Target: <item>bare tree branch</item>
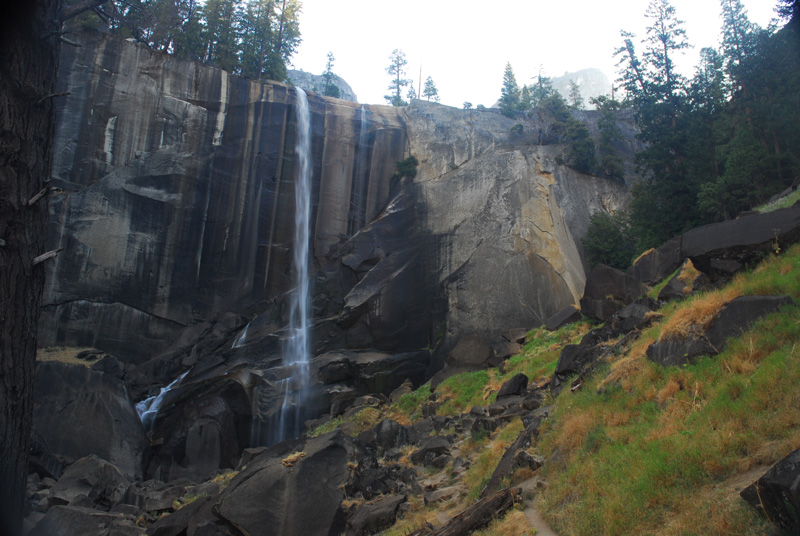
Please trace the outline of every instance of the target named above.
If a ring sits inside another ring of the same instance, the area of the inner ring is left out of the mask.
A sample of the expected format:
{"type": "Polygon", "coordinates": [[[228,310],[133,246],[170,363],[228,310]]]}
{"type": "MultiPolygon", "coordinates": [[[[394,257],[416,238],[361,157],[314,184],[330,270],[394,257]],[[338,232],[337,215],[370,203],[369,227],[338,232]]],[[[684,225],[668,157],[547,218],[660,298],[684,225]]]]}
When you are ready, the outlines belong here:
{"type": "Polygon", "coordinates": [[[78,0],[75,4],[69,5],[65,5],[62,9],[60,15],[62,22],[75,17],[86,11],[91,10],[105,3],[108,0],[78,0]]]}

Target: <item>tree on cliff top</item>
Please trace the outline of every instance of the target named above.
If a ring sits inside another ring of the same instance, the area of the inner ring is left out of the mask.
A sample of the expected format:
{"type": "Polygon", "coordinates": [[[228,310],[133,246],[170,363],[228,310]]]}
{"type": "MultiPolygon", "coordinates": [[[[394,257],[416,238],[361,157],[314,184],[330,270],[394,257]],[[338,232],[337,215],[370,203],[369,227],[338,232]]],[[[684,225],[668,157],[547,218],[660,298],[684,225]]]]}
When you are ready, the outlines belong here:
{"type": "Polygon", "coordinates": [[[429,101],[432,99],[436,102],[439,102],[438,90],[432,78],[428,76],[425,83],[422,95],[429,101]]]}
{"type": "Polygon", "coordinates": [[[332,72],[333,64],[335,58],[332,52],[328,52],[327,59],[326,68],[323,74],[324,83],[325,83],[322,94],[329,97],[340,98],[340,88],[336,85],[335,80],[336,75],[332,72]]]}
{"type": "Polygon", "coordinates": [[[386,68],[386,72],[392,77],[390,85],[388,87],[390,94],[383,97],[393,106],[404,106],[408,104],[402,97],[402,93],[403,89],[410,84],[410,80],[405,78],[406,74],[405,68],[407,64],[407,60],[403,51],[399,49],[395,49],[390,56],[390,65],[386,68]]]}
{"type": "Polygon", "coordinates": [[[504,69],[503,83],[499,103],[499,107],[503,115],[510,117],[514,117],[514,112],[519,108],[520,100],[520,91],[515,78],[512,67],[508,61],[504,69]]]}

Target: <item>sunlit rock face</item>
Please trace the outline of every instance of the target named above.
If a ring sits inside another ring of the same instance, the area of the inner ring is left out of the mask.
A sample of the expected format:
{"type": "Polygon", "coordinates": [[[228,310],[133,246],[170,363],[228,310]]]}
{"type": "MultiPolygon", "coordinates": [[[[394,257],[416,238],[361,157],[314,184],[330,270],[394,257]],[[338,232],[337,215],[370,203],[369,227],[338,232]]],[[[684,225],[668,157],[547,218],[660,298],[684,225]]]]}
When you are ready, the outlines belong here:
{"type": "MultiPolygon", "coordinates": [[[[53,185],[63,191],[51,195],[50,249],[64,248],[50,265],[39,339],[43,345],[63,344],[98,347],[139,365],[189,337],[186,326],[210,325],[225,314],[249,324],[244,342],[236,321],[229,322],[235,336],[223,346],[233,358],[249,346],[251,355],[276,357],[286,318],[285,296],[291,289],[295,167],[294,89],[278,83],[258,83],[232,76],[221,70],[171,58],[134,43],[98,34],[83,34],[81,48],[65,47],[61,60],[59,109],[56,129],[53,185]]],[[[311,236],[314,355],[340,348],[402,352],[455,344],[464,334],[477,333],[491,342],[509,327],[531,328],[580,297],[585,279],[579,244],[593,212],[617,210],[626,204],[628,190],[619,182],[583,175],[556,163],[564,148],[546,141],[547,122],[534,119],[508,119],[491,110],[459,110],[417,100],[407,108],[365,105],[310,95],[313,170],[311,236]],[[416,178],[392,179],[396,162],[413,153],[421,163],[416,178]]],[[[584,112],[594,131],[592,112],[584,112]]]]}
{"type": "Polygon", "coordinates": [[[424,206],[424,225],[430,233],[440,238],[437,272],[447,303],[447,332],[453,339],[470,332],[478,333],[490,340],[497,339],[500,326],[529,328],[540,324],[562,307],[578,302],[585,282],[584,268],[580,254],[579,239],[585,234],[590,215],[598,211],[616,211],[627,203],[627,189],[621,183],[580,174],[556,162],[562,148],[557,145],[538,145],[549,125],[535,119],[510,119],[492,111],[466,111],[415,101],[407,113],[407,128],[411,152],[420,158],[419,172],[415,180],[418,201],[424,206]]]}

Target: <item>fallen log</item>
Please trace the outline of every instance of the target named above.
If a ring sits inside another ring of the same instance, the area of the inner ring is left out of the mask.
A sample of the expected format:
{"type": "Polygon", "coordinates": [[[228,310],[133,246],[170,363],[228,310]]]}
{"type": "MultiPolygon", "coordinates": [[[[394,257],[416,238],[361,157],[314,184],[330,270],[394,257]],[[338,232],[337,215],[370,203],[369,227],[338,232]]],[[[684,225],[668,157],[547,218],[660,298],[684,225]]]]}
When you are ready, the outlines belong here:
{"type": "Polygon", "coordinates": [[[466,536],[477,530],[481,529],[495,518],[503,514],[519,501],[521,494],[521,488],[506,488],[473,504],[448,522],[437,529],[432,530],[428,527],[422,529],[409,536],[466,536]]]}
{"type": "Polygon", "coordinates": [[[511,474],[516,464],[515,459],[517,453],[530,443],[530,435],[527,430],[523,430],[512,444],[508,447],[486,485],[482,491],[480,497],[484,498],[498,490],[501,486],[502,480],[511,474]]]}

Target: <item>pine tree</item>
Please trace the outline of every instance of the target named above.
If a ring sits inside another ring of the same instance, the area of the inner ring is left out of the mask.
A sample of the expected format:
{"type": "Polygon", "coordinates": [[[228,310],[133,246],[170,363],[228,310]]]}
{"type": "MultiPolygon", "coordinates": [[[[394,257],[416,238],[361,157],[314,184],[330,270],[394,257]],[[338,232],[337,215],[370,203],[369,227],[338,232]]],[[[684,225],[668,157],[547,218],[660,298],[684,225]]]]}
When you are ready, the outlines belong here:
{"type": "Polygon", "coordinates": [[[335,81],[335,75],[332,70],[335,59],[332,52],[328,52],[327,59],[326,68],[323,74],[323,78],[325,83],[322,95],[337,98],[340,96],[340,90],[335,81]]]}
{"type": "Polygon", "coordinates": [[[391,77],[391,82],[388,87],[390,94],[383,97],[393,106],[406,106],[408,103],[402,99],[402,90],[412,82],[406,78],[406,73],[405,68],[407,64],[407,60],[403,51],[399,49],[395,49],[390,56],[390,64],[385,70],[391,77]]]}
{"type": "Polygon", "coordinates": [[[544,75],[544,70],[540,67],[537,75],[535,84],[530,88],[530,96],[531,108],[536,108],[540,106],[545,99],[547,99],[556,93],[552,86],[552,83],[550,78],[544,75]]]}
{"type": "Polygon", "coordinates": [[[519,108],[520,100],[520,91],[518,86],[510,63],[507,63],[504,71],[503,84],[501,91],[501,96],[499,102],[499,107],[502,114],[508,117],[513,117],[515,111],[519,108]]]}
{"type": "Polygon", "coordinates": [[[580,91],[580,87],[577,83],[570,79],[570,91],[569,95],[570,103],[571,107],[575,109],[582,109],[584,106],[584,101],[580,91]]]}
{"type": "Polygon", "coordinates": [[[439,98],[438,91],[432,78],[428,76],[425,82],[423,92],[422,94],[429,102],[432,98],[435,102],[439,102],[439,98]]]}

